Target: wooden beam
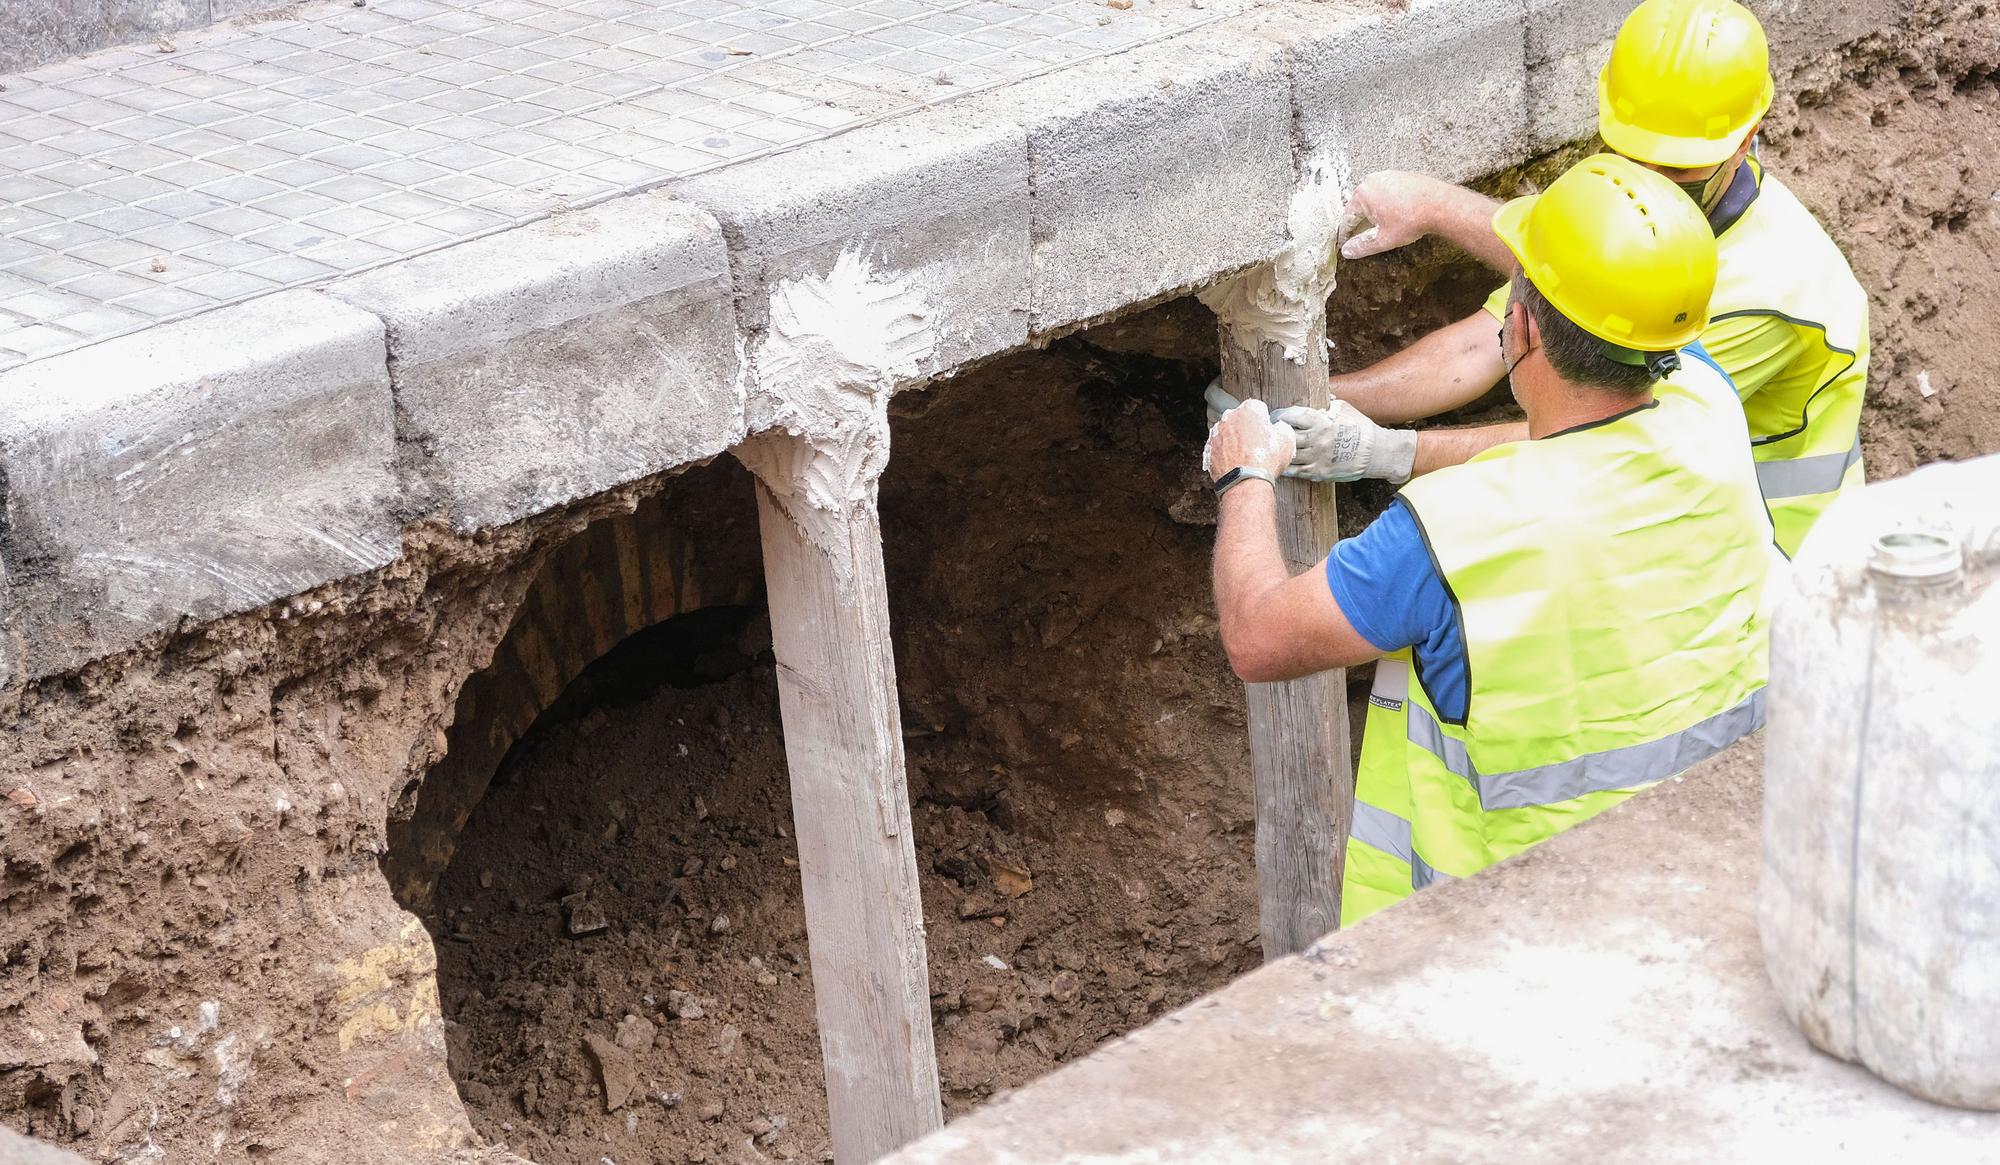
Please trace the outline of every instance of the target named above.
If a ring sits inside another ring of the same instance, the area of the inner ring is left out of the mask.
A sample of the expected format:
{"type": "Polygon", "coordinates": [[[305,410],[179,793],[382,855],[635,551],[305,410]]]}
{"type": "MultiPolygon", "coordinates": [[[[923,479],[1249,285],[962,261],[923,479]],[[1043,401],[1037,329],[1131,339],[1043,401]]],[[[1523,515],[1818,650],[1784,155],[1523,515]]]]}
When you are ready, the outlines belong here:
{"type": "MultiPolygon", "coordinates": [[[[1301,950],[1337,927],[1344,853],[1351,820],[1354,788],[1344,670],[1334,670],[1293,682],[1246,685],[1256,809],[1256,844],[1262,949],[1266,962],[1301,950]]],[[[1260,399],[1273,409],[1296,404],[1325,408],[1329,402],[1324,311],[1316,309],[1301,363],[1287,359],[1282,345],[1221,326],[1223,387],[1238,399],[1260,399]]],[[[1338,537],[1334,487],[1287,479],[1278,486],[1278,524],[1281,547],[1293,574],[1315,567],[1338,537]]]]}
{"type": "Polygon", "coordinates": [[[825,464],[834,456],[784,435],[760,437],[740,456],[757,474],[762,543],[815,993],[836,1161],[851,1165],[873,1160],[943,1124],[933,1041],[923,921],[909,807],[874,478],[836,498],[811,483],[853,480],[844,467],[825,464]]]}

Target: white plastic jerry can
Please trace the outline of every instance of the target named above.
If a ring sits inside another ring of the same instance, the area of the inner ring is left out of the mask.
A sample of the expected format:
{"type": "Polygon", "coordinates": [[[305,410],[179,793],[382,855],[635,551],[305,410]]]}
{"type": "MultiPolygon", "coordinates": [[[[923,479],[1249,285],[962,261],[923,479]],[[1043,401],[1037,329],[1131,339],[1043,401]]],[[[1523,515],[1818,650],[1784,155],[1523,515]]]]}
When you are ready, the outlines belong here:
{"type": "Polygon", "coordinates": [[[1927,1099],[1965,1107],[2000,1110],[2000,584],[2000,456],[1928,468],[1841,499],[1816,524],[1781,591],[1773,628],[1768,716],[1760,923],[1769,974],[1787,1012],[1814,1045],[1927,1099]]]}

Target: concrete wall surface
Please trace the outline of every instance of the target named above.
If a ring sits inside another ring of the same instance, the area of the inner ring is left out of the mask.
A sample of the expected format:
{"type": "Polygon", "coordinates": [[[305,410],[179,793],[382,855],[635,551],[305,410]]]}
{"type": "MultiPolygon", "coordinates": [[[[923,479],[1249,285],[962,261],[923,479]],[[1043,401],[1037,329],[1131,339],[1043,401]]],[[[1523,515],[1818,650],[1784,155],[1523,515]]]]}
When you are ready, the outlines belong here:
{"type": "Polygon", "coordinates": [[[1552,1161],[1686,1162],[1753,1161],[1855,1162],[1989,1160],[2000,1116],[1934,1106],[1813,1049],[1785,1017],[1766,977],[1757,928],[1761,739],[1755,739],[1477,878],[1440,886],[1253,974],[970,1115],[887,1160],[895,1165],[1025,1165],[1036,1162],[1207,1163],[1446,1161],[1467,1165],[1552,1161]]]}
{"type": "Polygon", "coordinates": [[[120,45],[140,43],[171,35],[234,17],[298,5],[280,0],[5,0],[0,3],[0,75],[25,71],[43,64],[120,45]]]}
{"type": "MultiPolygon", "coordinates": [[[[311,289],[283,292],[0,372],[0,685],[59,672],[182,624],[264,605],[395,558],[400,526],[426,518],[473,532],[721,452],[765,428],[837,429],[872,392],[903,388],[1270,259],[1286,244],[1285,210],[1296,186],[1317,167],[1350,177],[1393,165],[1463,181],[1513,165],[1541,147],[1586,136],[1595,119],[1588,82],[1615,26],[1604,6],[1559,0],[1271,0],[1173,36],[644,193],[626,195],[311,289]],[[271,454],[281,431],[297,466],[271,454]]],[[[1799,62],[1917,11],[1908,1],[1771,2],[1771,31],[1780,60],[1799,62]]],[[[74,2],[0,0],[0,43],[23,44],[27,27],[58,28],[74,2]]],[[[102,1],[91,12],[220,11],[249,0],[102,1]]]]}

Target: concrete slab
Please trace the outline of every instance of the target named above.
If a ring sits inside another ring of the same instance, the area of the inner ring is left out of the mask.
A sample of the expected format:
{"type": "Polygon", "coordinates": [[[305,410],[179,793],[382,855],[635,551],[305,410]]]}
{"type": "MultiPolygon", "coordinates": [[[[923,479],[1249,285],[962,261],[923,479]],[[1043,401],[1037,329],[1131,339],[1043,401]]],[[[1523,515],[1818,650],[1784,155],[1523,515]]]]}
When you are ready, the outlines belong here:
{"type": "Polygon", "coordinates": [[[0,1161],[10,1165],[85,1165],[84,1159],[73,1154],[53,1147],[41,1141],[17,1135],[4,1126],[0,1126],[0,1161]]]}
{"type": "Polygon", "coordinates": [[[1282,49],[1265,39],[1221,28],[1201,30],[1146,52],[1095,62],[966,101],[968,115],[1021,125],[1026,132],[1032,184],[1033,332],[1041,337],[1174,289],[1209,281],[1223,271],[1268,259],[1284,244],[1285,214],[1297,174],[1292,155],[1290,80],[1282,49]]]}
{"type": "Polygon", "coordinates": [[[1413,0],[1406,11],[1334,8],[1318,29],[1291,42],[1299,144],[1306,157],[1346,159],[1355,177],[1380,169],[1413,169],[1454,181],[1465,181],[1521,161],[1530,150],[1525,26],[1528,20],[1525,0],[1413,0]]]}
{"type": "MultiPolygon", "coordinates": [[[[830,279],[844,256],[864,267],[873,286],[905,288],[922,306],[930,342],[897,373],[906,381],[922,380],[1028,342],[1030,284],[1029,239],[1030,186],[1026,137],[1019,128],[978,118],[958,107],[946,107],[810,145],[783,156],[739,165],[677,185],[674,193],[716,215],[729,237],[741,325],[761,349],[769,334],[771,296],[785,286],[830,279]]],[[[775,410],[772,395],[786,390],[755,360],[759,373],[748,404],[751,430],[766,427],[775,410]]]]}
{"type": "Polygon", "coordinates": [[[392,561],[400,552],[399,496],[392,468],[394,429],[382,327],[374,317],[311,291],[280,294],[0,374],[0,461],[5,523],[0,542],[10,652],[4,675],[40,675],[66,668],[183,622],[213,619],[392,561]]]}
{"type": "Polygon", "coordinates": [[[1633,4],[1605,4],[1599,0],[1527,0],[1526,59],[1531,148],[1539,153],[1595,135],[1597,128],[1599,75],[1609,57],[1612,41],[1633,4]]]}
{"type": "Polygon", "coordinates": [[[1478,877],[1441,886],[1252,975],[963,1119],[889,1160],[896,1165],[1022,1165],[1028,1163],[1447,1161],[1467,1165],[1573,1160],[1651,1163],[1973,1161],[1990,1157],[2000,1118],[1930,1105],[1813,1050],[1784,1017],[1764,973],[1756,921],[1761,743],[1755,739],[1618,809],[1478,877]]]}
{"type": "Polygon", "coordinates": [[[387,325],[390,363],[406,449],[440,509],[460,531],[506,523],[671,467],[720,453],[744,437],[743,402],[727,253],[719,225],[696,207],[655,194],[620,199],[332,284],[326,294],[378,316],[387,325]]]}

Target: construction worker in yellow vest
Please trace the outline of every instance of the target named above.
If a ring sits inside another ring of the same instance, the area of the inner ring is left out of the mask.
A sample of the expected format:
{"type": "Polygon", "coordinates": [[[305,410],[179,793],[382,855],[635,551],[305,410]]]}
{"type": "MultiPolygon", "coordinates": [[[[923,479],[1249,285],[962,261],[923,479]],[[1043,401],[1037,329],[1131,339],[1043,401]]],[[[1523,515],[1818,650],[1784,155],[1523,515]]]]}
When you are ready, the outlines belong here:
{"type": "Polygon", "coordinates": [[[1362,534],[1337,544],[1320,568],[1289,577],[1277,534],[1275,484],[1295,455],[1295,431],[1252,400],[1224,412],[1209,439],[1205,461],[1221,495],[1214,577],[1223,643],[1234,669],[1248,682],[1282,681],[1382,657],[1369,704],[1341,909],[1349,924],[1445,876],[1468,876],[1687,768],[1761,726],[1767,667],[1767,577],[1782,563],[1760,491],[1743,412],[1725,375],[1694,346],[1707,323],[1717,267],[1715,239],[1700,211],[1665,177],[1608,153],[1583,161],[1538,196],[1507,204],[1492,225],[1517,263],[1497,335],[1528,437],[1416,477],[1362,534]]]}
{"type": "MultiPolygon", "coordinates": [[[[1755,157],[1756,136],[1774,95],[1765,35],[1754,14],[1732,0],[1644,0],[1622,24],[1599,84],[1599,133],[1607,148],[1671,178],[1704,213],[1718,242],[1721,268],[1702,345],[1732,378],[1746,414],[1758,474],[1784,551],[1793,554],[1817,517],[1838,493],[1864,481],[1858,430],[1869,356],[1868,299],[1837,247],[1807,209],[1755,157]]],[[[1424,431],[1420,437],[1381,430],[1470,404],[1505,374],[1492,323],[1508,298],[1503,286],[1480,313],[1439,330],[1373,367],[1331,378],[1337,405],[1327,412],[1288,410],[1302,449],[1295,474],[1323,481],[1385,476],[1393,481],[1519,435],[1519,425],[1424,431]]],[[[1347,240],[1342,255],[1360,259],[1436,233],[1504,272],[1511,258],[1491,228],[1493,200],[1422,175],[1384,171],[1362,181],[1348,209],[1374,226],[1347,240]]]]}

